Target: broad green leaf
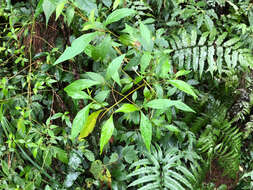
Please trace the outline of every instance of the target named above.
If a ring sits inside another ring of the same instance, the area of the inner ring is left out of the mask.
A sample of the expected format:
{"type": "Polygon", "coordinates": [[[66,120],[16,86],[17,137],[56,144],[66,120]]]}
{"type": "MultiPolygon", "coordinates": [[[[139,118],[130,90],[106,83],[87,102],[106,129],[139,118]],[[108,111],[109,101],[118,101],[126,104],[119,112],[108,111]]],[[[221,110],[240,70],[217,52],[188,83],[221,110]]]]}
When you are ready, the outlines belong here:
{"type": "Polygon", "coordinates": [[[106,75],[109,80],[111,78],[121,86],[120,80],[119,73],[118,71],[122,63],[124,58],[125,58],[125,54],[122,55],[116,58],[109,64],[106,75]]]}
{"type": "Polygon", "coordinates": [[[188,106],[179,100],[160,99],[156,99],[154,100],[153,100],[147,103],[145,106],[155,109],[166,109],[171,107],[174,106],[178,109],[185,111],[192,112],[196,112],[193,110],[188,106]]]}
{"type": "Polygon", "coordinates": [[[70,26],[71,23],[74,17],[75,11],[73,7],[71,6],[67,8],[66,13],[66,17],[68,26],[70,26]]]}
{"type": "Polygon", "coordinates": [[[67,91],[68,96],[72,97],[74,99],[91,99],[91,98],[86,92],[82,91],[67,91]]]}
{"type": "Polygon", "coordinates": [[[63,1],[59,1],[61,2],[57,4],[56,11],[56,16],[55,20],[57,20],[60,15],[61,14],[64,7],[67,2],[67,0],[61,0],[63,1]]]}
{"type": "Polygon", "coordinates": [[[76,116],[73,121],[72,129],[71,130],[71,134],[70,138],[73,140],[75,139],[83,128],[87,120],[89,112],[90,104],[88,105],[78,112],[76,116]]]}
{"type": "Polygon", "coordinates": [[[149,152],[150,150],[150,148],[152,136],[152,125],[149,119],[150,118],[147,118],[141,111],[141,116],[140,127],[141,135],[145,144],[145,145],[149,152]]]}
{"type": "Polygon", "coordinates": [[[153,49],[153,44],[154,46],[152,38],[151,33],[147,26],[142,23],[140,23],[140,30],[141,36],[141,40],[140,40],[142,45],[144,49],[145,50],[151,52],[153,49]]]}
{"type": "Polygon", "coordinates": [[[181,80],[169,80],[168,82],[172,85],[179,89],[179,90],[183,91],[188,94],[193,96],[195,99],[197,96],[194,91],[193,91],[191,86],[185,82],[181,80]]]}
{"type": "Polygon", "coordinates": [[[46,17],[46,26],[47,26],[49,19],[54,11],[55,11],[56,7],[55,4],[54,4],[49,0],[44,0],[42,5],[44,13],[46,17]]]}
{"type": "Polygon", "coordinates": [[[118,9],[112,12],[107,18],[105,22],[105,26],[114,22],[116,22],[125,17],[133,15],[136,11],[132,9],[126,8],[120,8],[122,9],[118,9]]]}
{"type": "Polygon", "coordinates": [[[66,87],[65,86],[64,91],[66,91],[68,93],[75,92],[79,92],[85,89],[95,85],[101,84],[101,82],[100,81],[96,81],[87,79],[80,79],[78,80],[77,80],[72,83],[66,87]]]}
{"type": "Polygon", "coordinates": [[[95,100],[101,103],[103,103],[106,98],[107,98],[111,91],[112,90],[105,90],[101,91],[97,94],[96,95],[94,98],[95,100]]]}
{"type": "Polygon", "coordinates": [[[178,77],[186,75],[190,73],[192,71],[183,70],[178,71],[175,75],[175,78],[179,78],[178,77]]]}
{"type": "Polygon", "coordinates": [[[99,111],[94,112],[90,115],[89,115],[87,120],[84,125],[81,131],[78,139],[81,140],[79,139],[84,138],[86,137],[93,131],[96,124],[97,118],[101,112],[103,110],[99,110],[99,111]]]}
{"type": "Polygon", "coordinates": [[[67,47],[65,51],[63,53],[56,61],[53,65],[55,65],[70,59],[83,52],[86,46],[96,37],[98,33],[96,32],[92,33],[85,34],[76,39],[72,42],[71,47],[67,47]]]}
{"type": "Polygon", "coordinates": [[[99,82],[102,84],[103,84],[105,83],[105,79],[104,78],[101,74],[94,72],[86,72],[84,76],[86,76],[90,78],[91,80],[99,82]]]}
{"type": "Polygon", "coordinates": [[[105,123],[102,127],[100,142],[100,154],[102,154],[103,149],[106,144],[107,144],[111,137],[113,133],[114,129],[113,117],[111,116],[105,123]]]}
{"type": "Polygon", "coordinates": [[[123,104],[120,108],[115,111],[115,113],[121,112],[125,113],[129,113],[137,111],[139,111],[139,108],[132,104],[125,103],[127,104],[123,104]]]}
{"type": "Polygon", "coordinates": [[[144,52],[144,53],[141,58],[140,63],[141,71],[142,73],[145,72],[146,69],[149,65],[152,58],[152,56],[150,52],[144,52]]]}

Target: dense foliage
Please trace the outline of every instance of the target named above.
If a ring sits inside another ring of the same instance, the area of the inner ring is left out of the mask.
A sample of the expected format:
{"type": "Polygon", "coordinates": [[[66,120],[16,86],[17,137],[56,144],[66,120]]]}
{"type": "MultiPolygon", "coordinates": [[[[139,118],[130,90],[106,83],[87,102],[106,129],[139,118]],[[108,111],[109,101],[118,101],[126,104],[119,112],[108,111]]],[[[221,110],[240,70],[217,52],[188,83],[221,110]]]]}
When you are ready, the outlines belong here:
{"type": "Polygon", "coordinates": [[[246,190],[253,189],[253,53],[253,2],[249,0],[77,0],[38,0],[22,1],[0,0],[0,157],[1,161],[0,178],[0,189],[46,189],[113,189],[117,190],[132,189],[205,190],[224,189],[246,190]]]}

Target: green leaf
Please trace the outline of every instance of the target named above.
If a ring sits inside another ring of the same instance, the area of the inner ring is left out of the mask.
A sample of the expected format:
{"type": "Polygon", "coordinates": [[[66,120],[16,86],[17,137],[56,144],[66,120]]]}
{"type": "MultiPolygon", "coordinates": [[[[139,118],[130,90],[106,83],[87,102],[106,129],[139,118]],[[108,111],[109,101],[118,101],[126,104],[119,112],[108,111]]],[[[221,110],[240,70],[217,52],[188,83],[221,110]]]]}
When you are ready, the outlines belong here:
{"type": "Polygon", "coordinates": [[[101,112],[103,110],[99,110],[99,111],[94,112],[90,115],[89,116],[83,127],[81,131],[78,139],[81,140],[79,139],[84,138],[86,137],[93,131],[96,124],[97,118],[101,112]]]}
{"type": "Polygon", "coordinates": [[[121,86],[120,80],[119,73],[118,71],[122,63],[124,58],[125,58],[125,54],[122,55],[116,58],[109,64],[106,75],[107,79],[110,79],[111,78],[121,86]]]}
{"type": "Polygon", "coordinates": [[[68,164],[68,155],[66,151],[58,147],[53,146],[54,153],[56,154],[56,158],[62,162],[66,164],[68,164]]]}
{"type": "Polygon", "coordinates": [[[193,96],[195,99],[197,96],[194,91],[193,91],[191,86],[185,82],[181,80],[169,80],[168,82],[172,85],[176,87],[182,91],[183,91],[188,94],[193,96]]]}
{"type": "Polygon", "coordinates": [[[72,42],[71,47],[67,47],[65,51],[63,53],[56,61],[53,65],[55,65],[70,59],[83,52],[86,46],[96,37],[98,33],[96,32],[92,33],[85,34],[76,39],[72,42]]]}
{"type": "Polygon", "coordinates": [[[100,154],[102,154],[103,149],[106,144],[107,144],[111,137],[113,133],[114,129],[113,117],[111,116],[105,123],[102,128],[100,142],[100,154]]]}
{"type": "Polygon", "coordinates": [[[35,16],[33,17],[37,18],[43,11],[43,5],[42,7],[44,0],[40,0],[38,4],[37,5],[35,12],[35,16]]]}
{"type": "Polygon", "coordinates": [[[154,100],[153,100],[147,103],[145,106],[155,109],[166,109],[171,107],[174,106],[178,109],[185,111],[192,112],[196,112],[193,110],[188,106],[179,100],[160,99],[156,99],[154,100]]]}
{"type": "Polygon", "coordinates": [[[137,111],[139,111],[139,108],[132,104],[125,103],[127,104],[123,104],[120,108],[115,111],[115,113],[121,112],[125,113],[129,113],[137,111]]]}
{"type": "Polygon", "coordinates": [[[228,47],[233,45],[239,41],[241,39],[238,37],[234,37],[236,38],[233,38],[227,41],[223,44],[223,47],[228,47]]]}
{"type": "Polygon", "coordinates": [[[200,77],[201,79],[202,75],[204,69],[205,61],[207,57],[207,48],[208,47],[204,46],[202,48],[201,46],[200,52],[199,67],[199,72],[200,77]]]}
{"type": "Polygon", "coordinates": [[[66,17],[68,26],[70,26],[71,23],[74,17],[75,11],[73,7],[71,6],[67,8],[66,13],[66,17]]]}
{"type": "Polygon", "coordinates": [[[101,84],[101,82],[100,81],[96,81],[87,79],[80,79],[78,80],[77,80],[72,83],[66,87],[65,86],[64,91],[68,93],[68,94],[72,92],[79,92],[85,89],[95,85],[101,84]]]}
{"type": "Polygon", "coordinates": [[[220,35],[219,36],[216,41],[215,44],[218,46],[220,46],[226,37],[228,33],[226,32],[224,32],[220,35]]]}
{"type": "Polygon", "coordinates": [[[82,91],[67,91],[68,96],[72,97],[74,99],[91,99],[91,98],[86,92],[82,91]]]}
{"type": "Polygon", "coordinates": [[[95,156],[93,152],[87,149],[85,149],[84,155],[88,160],[92,162],[95,161],[95,156]]]}
{"type": "Polygon", "coordinates": [[[179,133],[180,131],[176,126],[172,125],[165,125],[164,127],[168,129],[168,130],[172,132],[179,133]]]}
{"type": "Polygon", "coordinates": [[[85,124],[88,117],[89,112],[90,104],[88,105],[78,112],[76,116],[73,121],[73,125],[71,130],[71,134],[70,138],[73,140],[75,139],[83,128],[85,124]]]}
{"type": "Polygon", "coordinates": [[[49,0],[44,0],[42,5],[44,13],[46,17],[46,26],[47,26],[49,19],[54,11],[55,11],[56,7],[55,4],[54,4],[49,0]]]}
{"type": "Polygon", "coordinates": [[[191,32],[191,45],[193,48],[196,44],[197,40],[197,32],[196,28],[193,28],[191,32]]]}
{"type": "Polygon", "coordinates": [[[118,6],[120,4],[121,0],[115,0],[113,4],[113,10],[115,10],[118,6]]]}
{"type": "Polygon", "coordinates": [[[149,65],[152,58],[152,56],[150,52],[144,52],[144,53],[141,58],[140,62],[141,72],[144,73],[146,69],[149,65]]]}
{"type": "Polygon", "coordinates": [[[9,171],[8,164],[3,160],[2,159],[1,164],[2,170],[4,173],[5,174],[8,176],[9,176],[9,171]]]}
{"type": "Polygon", "coordinates": [[[153,44],[154,46],[152,38],[151,33],[147,26],[142,23],[140,23],[140,30],[141,36],[141,40],[140,40],[142,45],[144,49],[145,50],[151,52],[153,49],[153,44]]]}
{"type": "Polygon", "coordinates": [[[152,136],[152,125],[149,119],[141,112],[141,116],[140,127],[141,135],[145,144],[146,148],[147,148],[149,152],[150,150],[150,148],[152,136]]]}
{"type": "Polygon", "coordinates": [[[183,70],[178,71],[175,75],[175,78],[179,78],[178,77],[186,75],[190,73],[192,71],[183,70]]]}
{"type": "Polygon", "coordinates": [[[57,4],[56,11],[56,16],[55,20],[57,20],[60,15],[61,14],[64,7],[67,2],[67,0],[61,0],[63,1],[59,1],[61,2],[57,4]]]}
{"type": "Polygon", "coordinates": [[[107,18],[105,22],[105,26],[114,22],[116,22],[125,17],[130,16],[136,12],[135,10],[127,8],[120,8],[122,9],[118,9],[112,12],[107,18]]]}

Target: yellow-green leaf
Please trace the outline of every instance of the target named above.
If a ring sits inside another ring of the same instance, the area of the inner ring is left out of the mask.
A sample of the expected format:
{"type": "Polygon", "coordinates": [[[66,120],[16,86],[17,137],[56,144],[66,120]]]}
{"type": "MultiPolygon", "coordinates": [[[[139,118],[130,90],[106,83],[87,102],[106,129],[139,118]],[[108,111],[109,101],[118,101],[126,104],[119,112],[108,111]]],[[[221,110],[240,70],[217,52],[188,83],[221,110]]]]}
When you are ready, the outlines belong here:
{"type": "Polygon", "coordinates": [[[121,112],[126,113],[130,113],[135,111],[139,111],[139,108],[132,104],[125,103],[127,104],[123,104],[120,108],[115,111],[115,113],[121,112]]]}
{"type": "Polygon", "coordinates": [[[84,125],[81,132],[80,133],[79,138],[77,139],[81,140],[79,139],[87,137],[92,131],[93,131],[96,124],[97,118],[101,112],[103,110],[99,110],[99,111],[94,112],[90,115],[89,115],[87,120],[84,125]]]}

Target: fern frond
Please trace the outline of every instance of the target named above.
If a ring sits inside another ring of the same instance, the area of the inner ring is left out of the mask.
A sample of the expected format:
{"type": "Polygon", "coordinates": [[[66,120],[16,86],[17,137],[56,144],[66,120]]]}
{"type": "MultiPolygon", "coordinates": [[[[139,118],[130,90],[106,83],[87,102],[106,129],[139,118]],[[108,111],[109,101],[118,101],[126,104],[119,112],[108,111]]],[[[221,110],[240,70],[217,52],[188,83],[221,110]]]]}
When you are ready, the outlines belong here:
{"type": "Polygon", "coordinates": [[[196,29],[193,29],[189,35],[186,31],[181,32],[181,36],[172,35],[169,41],[170,46],[173,50],[173,54],[172,59],[176,66],[177,64],[180,69],[191,69],[196,72],[198,72],[200,77],[201,77],[204,71],[209,72],[212,76],[217,71],[220,75],[226,70],[232,70],[239,66],[252,66],[248,58],[253,55],[252,54],[249,49],[245,49],[241,48],[243,44],[238,37],[231,38],[226,40],[227,36],[227,32],[225,32],[220,35],[216,35],[212,33],[208,32],[203,33],[200,37],[199,35],[198,37],[196,29]]]}
{"type": "Polygon", "coordinates": [[[198,180],[194,175],[198,175],[200,174],[193,174],[185,165],[181,160],[183,155],[179,155],[182,153],[178,149],[172,148],[167,151],[163,151],[158,145],[152,148],[152,153],[147,152],[143,153],[146,158],[136,162],[131,165],[130,169],[137,168],[131,172],[127,177],[130,178],[139,176],[138,178],[132,181],[127,187],[140,186],[142,187],[138,189],[156,189],[167,190],[165,189],[172,190],[184,190],[189,189],[193,190],[195,185],[196,185],[198,180]]]}

